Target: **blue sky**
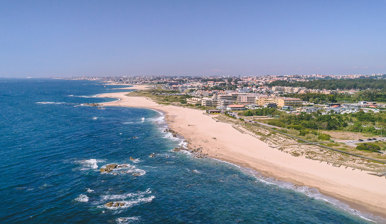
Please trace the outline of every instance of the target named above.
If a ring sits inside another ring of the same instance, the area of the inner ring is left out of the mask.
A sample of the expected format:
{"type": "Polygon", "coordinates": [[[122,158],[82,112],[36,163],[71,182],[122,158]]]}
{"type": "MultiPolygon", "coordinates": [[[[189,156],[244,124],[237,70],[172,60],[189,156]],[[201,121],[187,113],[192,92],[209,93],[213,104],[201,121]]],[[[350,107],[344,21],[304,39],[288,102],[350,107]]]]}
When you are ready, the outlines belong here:
{"type": "Polygon", "coordinates": [[[186,0],[170,1],[120,1],[116,0],[62,1],[4,1],[0,1],[0,76],[3,77],[101,75],[251,75],[278,74],[319,74],[386,73],[386,0],[345,0],[263,1],[210,1],[186,0]]]}

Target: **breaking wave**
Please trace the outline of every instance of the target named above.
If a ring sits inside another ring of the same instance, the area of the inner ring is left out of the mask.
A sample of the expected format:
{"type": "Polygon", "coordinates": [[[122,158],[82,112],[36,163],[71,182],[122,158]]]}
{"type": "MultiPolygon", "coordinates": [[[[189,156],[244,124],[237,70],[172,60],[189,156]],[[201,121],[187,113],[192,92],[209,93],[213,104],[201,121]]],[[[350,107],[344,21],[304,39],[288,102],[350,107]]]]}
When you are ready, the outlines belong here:
{"type": "MultiPolygon", "coordinates": [[[[146,174],[146,171],[142,169],[137,168],[135,165],[127,164],[120,164],[110,172],[106,172],[105,174],[110,174],[114,175],[121,174],[132,174],[136,176],[142,176],[146,174]]],[[[106,168],[106,165],[105,165],[100,168],[106,168]]]]}
{"type": "Polygon", "coordinates": [[[82,165],[82,166],[81,170],[98,169],[98,163],[103,162],[104,162],[104,160],[90,159],[86,160],[80,160],[75,162],[82,165]]]}
{"type": "Polygon", "coordinates": [[[53,105],[51,104],[57,105],[62,104],[66,104],[66,102],[55,102],[47,101],[44,101],[40,102],[36,102],[36,104],[49,105],[53,105]]]}
{"type": "Polygon", "coordinates": [[[75,95],[72,94],[68,95],[68,97],[72,97],[85,98],[96,98],[99,96],[95,95],[89,95],[91,96],[83,95],[75,95]]]}
{"type": "Polygon", "coordinates": [[[108,209],[111,210],[120,210],[129,208],[139,204],[152,202],[151,201],[156,197],[153,195],[149,195],[152,193],[150,189],[148,189],[145,191],[134,193],[119,194],[113,195],[102,195],[101,198],[100,203],[104,204],[97,207],[108,209]],[[109,205],[109,203],[113,203],[109,205]]]}
{"type": "Polygon", "coordinates": [[[152,193],[149,187],[146,191],[144,191],[136,193],[117,194],[115,195],[101,195],[101,200],[102,202],[110,200],[124,200],[128,198],[139,197],[144,197],[144,196],[152,193]]]}
{"type": "Polygon", "coordinates": [[[84,194],[80,194],[76,199],[75,197],[75,201],[82,202],[88,202],[89,201],[89,197],[88,196],[84,194]]]}
{"type": "Polygon", "coordinates": [[[111,207],[104,205],[102,207],[107,209],[112,210],[124,209],[132,207],[136,205],[144,203],[148,203],[152,201],[155,197],[156,196],[150,195],[152,196],[145,197],[141,197],[134,199],[130,200],[114,201],[114,202],[118,203],[122,203],[123,205],[115,207],[111,207]]]}
{"type": "Polygon", "coordinates": [[[121,224],[127,224],[132,223],[138,221],[139,221],[140,218],[138,217],[120,217],[116,219],[116,223],[121,224]]]}
{"type": "Polygon", "coordinates": [[[149,120],[151,122],[155,123],[158,127],[161,133],[165,133],[164,134],[163,138],[166,138],[171,140],[175,142],[178,142],[178,146],[182,148],[187,149],[188,148],[188,144],[181,136],[177,136],[170,132],[167,124],[165,120],[165,117],[163,113],[159,111],[155,110],[153,111],[156,111],[159,115],[160,116],[153,118],[146,119],[149,120]]]}

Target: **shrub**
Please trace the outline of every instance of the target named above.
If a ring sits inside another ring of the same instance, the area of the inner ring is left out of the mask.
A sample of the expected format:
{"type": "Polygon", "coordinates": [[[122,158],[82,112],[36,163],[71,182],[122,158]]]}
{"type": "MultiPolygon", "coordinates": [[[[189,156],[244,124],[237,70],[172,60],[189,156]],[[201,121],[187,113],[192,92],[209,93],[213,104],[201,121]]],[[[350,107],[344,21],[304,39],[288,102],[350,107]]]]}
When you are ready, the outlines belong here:
{"type": "Polygon", "coordinates": [[[267,122],[269,123],[267,124],[280,127],[284,127],[285,125],[282,121],[278,120],[271,120],[267,122]]]}
{"type": "Polygon", "coordinates": [[[309,133],[309,131],[305,129],[303,129],[299,131],[299,135],[301,136],[304,136],[309,133]]]}
{"type": "Polygon", "coordinates": [[[317,137],[313,134],[309,133],[305,135],[305,137],[306,139],[314,142],[317,141],[317,137]]]}
{"type": "Polygon", "coordinates": [[[300,125],[290,124],[292,125],[288,125],[288,128],[291,129],[301,130],[302,128],[302,126],[300,125]]]}
{"type": "Polygon", "coordinates": [[[330,140],[331,136],[327,134],[320,133],[318,136],[318,139],[323,140],[330,140]]]}
{"type": "Polygon", "coordinates": [[[356,148],[356,149],[361,150],[363,150],[375,152],[379,152],[381,148],[377,144],[371,143],[363,143],[359,144],[356,148]]]}

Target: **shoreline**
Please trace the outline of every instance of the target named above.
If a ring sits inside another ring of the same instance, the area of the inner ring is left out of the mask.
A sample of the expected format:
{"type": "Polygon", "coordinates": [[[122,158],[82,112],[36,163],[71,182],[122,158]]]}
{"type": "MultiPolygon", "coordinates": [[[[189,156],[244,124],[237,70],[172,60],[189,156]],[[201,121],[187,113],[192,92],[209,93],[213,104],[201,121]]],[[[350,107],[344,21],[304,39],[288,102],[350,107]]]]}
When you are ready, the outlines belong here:
{"type": "MultiPolygon", "coordinates": [[[[188,142],[190,151],[198,150],[209,157],[234,164],[257,172],[268,178],[272,177],[280,181],[288,182],[300,186],[305,186],[318,189],[320,193],[337,199],[347,204],[352,208],[356,210],[386,218],[386,179],[370,175],[363,171],[347,169],[340,167],[334,167],[325,163],[300,157],[295,157],[276,149],[270,148],[267,144],[248,134],[242,133],[237,130],[230,124],[215,121],[212,115],[208,115],[199,110],[169,105],[161,105],[156,103],[150,99],[143,97],[126,96],[127,92],[116,92],[96,95],[100,97],[120,99],[116,101],[101,103],[102,106],[138,107],[160,111],[165,115],[165,119],[170,129],[182,136],[188,142]]],[[[139,89],[138,86],[127,87],[133,89],[139,89]]]]}

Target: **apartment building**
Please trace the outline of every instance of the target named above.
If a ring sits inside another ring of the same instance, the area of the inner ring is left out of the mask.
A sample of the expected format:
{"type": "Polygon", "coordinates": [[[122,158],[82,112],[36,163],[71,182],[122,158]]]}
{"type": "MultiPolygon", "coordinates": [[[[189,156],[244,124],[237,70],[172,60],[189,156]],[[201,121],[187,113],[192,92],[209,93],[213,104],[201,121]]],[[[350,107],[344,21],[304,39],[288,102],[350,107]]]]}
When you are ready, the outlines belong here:
{"type": "Polygon", "coordinates": [[[281,97],[277,98],[276,99],[276,104],[277,104],[279,108],[281,108],[285,106],[298,107],[303,105],[303,101],[301,99],[297,98],[281,97]]]}

